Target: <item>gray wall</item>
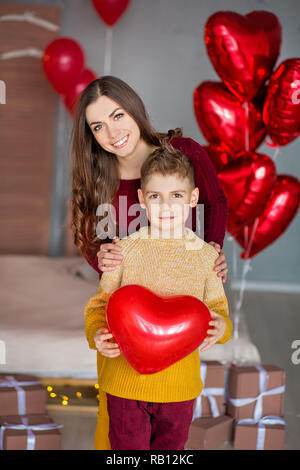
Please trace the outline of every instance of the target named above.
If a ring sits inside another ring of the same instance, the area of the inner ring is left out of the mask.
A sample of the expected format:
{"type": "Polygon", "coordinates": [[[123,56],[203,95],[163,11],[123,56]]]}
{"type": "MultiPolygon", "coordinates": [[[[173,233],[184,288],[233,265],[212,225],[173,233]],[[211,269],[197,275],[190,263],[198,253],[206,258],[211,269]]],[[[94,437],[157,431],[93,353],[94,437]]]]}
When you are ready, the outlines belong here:
{"type": "MultiPolygon", "coordinates": [[[[206,144],[194,116],[192,97],[195,87],[204,80],[219,80],[207,56],[203,38],[204,25],[209,16],[218,10],[232,10],[241,14],[245,14],[256,9],[267,10],[276,14],[282,24],[283,34],[281,53],[277,63],[287,58],[299,56],[300,32],[299,20],[300,12],[300,4],[298,0],[208,0],[132,0],[128,10],[115,27],[113,33],[112,65],[111,73],[128,82],[141,96],[148,110],[154,127],[162,131],[178,126],[183,127],[184,133],[200,143],[206,144]]],[[[26,2],[33,4],[49,4],[61,6],[63,10],[61,36],[74,37],[82,46],[86,55],[86,64],[99,75],[103,75],[104,67],[105,26],[87,0],[58,0],[50,2],[45,0],[26,2]]],[[[295,284],[300,285],[300,251],[298,246],[300,230],[300,212],[281,238],[254,258],[251,263],[252,269],[247,275],[248,281],[295,284]]],[[[56,152],[57,161],[55,171],[58,176],[54,179],[53,224],[52,242],[49,254],[56,255],[62,254],[63,238],[62,224],[64,219],[64,201],[70,189],[70,179],[68,167],[68,139],[72,124],[71,119],[63,106],[59,104],[58,113],[56,152]]],[[[282,153],[276,159],[277,173],[287,173],[300,178],[300,137],[286,147],[282,147],[282,153]]],[[[232,274],[232,242],[228,241],[226,236],[224,246],[229,267],[232,274]]],[[[263,144],[257,151],[272,156],[274,150],[263,144]]],[[[238,262],[238,273],[241,273],[242,263],[238,262]]]]}

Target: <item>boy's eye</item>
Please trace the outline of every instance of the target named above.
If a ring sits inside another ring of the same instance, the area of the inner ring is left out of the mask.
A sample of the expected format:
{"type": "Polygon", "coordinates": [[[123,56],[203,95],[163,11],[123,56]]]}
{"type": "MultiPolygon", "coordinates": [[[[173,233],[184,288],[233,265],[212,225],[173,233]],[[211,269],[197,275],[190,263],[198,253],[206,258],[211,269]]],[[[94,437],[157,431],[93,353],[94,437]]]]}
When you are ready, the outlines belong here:
{"type": "MultiPolygon", "coordinates": [[[[100,124],[96,126],[95,126],[93,130],[96,132],[97,132],[97,128],[101,127],[99,126],[104,127],[100,124]]],[[[123,116],[125,114],[121,113],[119,113],[113,117],[115,118],[119,116],[123,116]]]]}
{"type": "MultiPolygon", "coordinates": [[[[178,193],[174,193],[174,196],[179,196],[180,198],[183,197],[182,194],[178,193]]],[[[157,198],[154,196],[160,196],[157,194],[152,194],[154,195],[150,195],[150,199],[153,198],[157,198]]]]}

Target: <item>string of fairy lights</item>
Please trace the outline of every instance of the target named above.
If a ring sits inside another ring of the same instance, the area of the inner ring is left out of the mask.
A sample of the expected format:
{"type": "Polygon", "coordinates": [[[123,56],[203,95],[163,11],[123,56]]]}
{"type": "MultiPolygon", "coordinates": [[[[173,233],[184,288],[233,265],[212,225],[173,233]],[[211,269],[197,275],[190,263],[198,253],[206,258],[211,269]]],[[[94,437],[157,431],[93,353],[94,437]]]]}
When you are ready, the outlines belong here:
{"type": "MultiPolygon", "coordinates": [[[[60,399],[60,402],[62,406],[66,406],[70,405],[69,400],[74,398],[72,397],[71,397],[66,394],[61,394],[54,390],[53,386],[48,385],[46,388],[49,394],[49,397],[55,399],[60,399]]],[[[80,391],[76,391],[75,394],[75,398],[79,400],[86,398],[84,394],[80,391]]],[[[99,384],[94,384],[94,387],[97,391],[99,388],[99,384]]],[[[99,392],[96,396],[96,399],[99,400],[99,392]]]]}

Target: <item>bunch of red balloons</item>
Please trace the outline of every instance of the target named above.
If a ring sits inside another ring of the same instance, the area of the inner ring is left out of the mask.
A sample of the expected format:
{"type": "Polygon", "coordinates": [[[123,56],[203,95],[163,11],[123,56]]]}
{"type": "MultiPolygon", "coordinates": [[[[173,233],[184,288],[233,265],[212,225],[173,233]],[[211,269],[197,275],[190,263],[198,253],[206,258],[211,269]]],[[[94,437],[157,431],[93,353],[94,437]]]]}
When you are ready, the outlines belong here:
{"type": "Polygon", "coordinates": [[[251,258],[275,241],[287,228],[297,213],[300,202],[300,181],[292,175],[277,175],[275,165],[272,159],[255,151],[267,135],[271,138],[273,147],[284,146],[293,141],[300,133],[300,58],[293,58],[283,61],[274,71],[273,68],[279,55],[281,44],[281,25],[276,15],[266,11],[254,11],[244,16],[230,11],[221,11],[212,15],[206,23],[204,36],[209,58],[222,82],[205,81],[194,90],[194,109],[198,124],[209,145],[205,147],[217,171],[220,182],[228,200],[229,210],[227,229],[245,251],[240,254],[241,258],[251,258]]]}
{"type": "MultiPolygon", "coordinates": [[[[46,77],[54,88],[60,95],[65,105],[73,116],[75,112],[75,106],[81,93],[85,89],[88,84],[97,78],[96,74],[90,69],[85,67],[85,55],[79,43],[73,39],[61,37],[53,41],[46,47],[42,60],[42,64],[46,77]]],[[[92,3],[97,12],[106,25],[111,27],[116,23],[123,14],[127,8],[130,0],[93,0],[92,3]]]]}

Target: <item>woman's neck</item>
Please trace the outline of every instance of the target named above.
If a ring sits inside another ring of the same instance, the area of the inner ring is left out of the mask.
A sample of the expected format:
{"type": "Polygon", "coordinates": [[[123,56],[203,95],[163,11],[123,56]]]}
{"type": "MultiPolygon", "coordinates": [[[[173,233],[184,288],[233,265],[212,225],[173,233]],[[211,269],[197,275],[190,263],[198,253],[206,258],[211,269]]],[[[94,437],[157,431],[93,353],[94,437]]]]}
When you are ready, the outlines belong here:
{"type": "Polygon", "coordinates": [[[146,143],[143,139],[140,139],[137,144],[132,154],[128,155],[125,157],[121,157],[117,156],[120,178],[123,179],[131,179],[140,178],[140,171],[142,166],[144,162],[150,154],[152,152],[158,147],[151,144],[146,143]]]}

